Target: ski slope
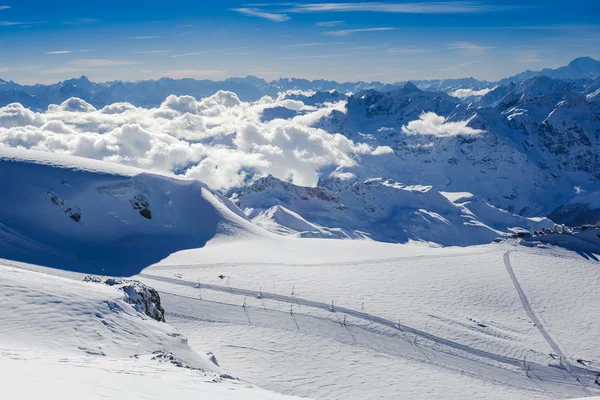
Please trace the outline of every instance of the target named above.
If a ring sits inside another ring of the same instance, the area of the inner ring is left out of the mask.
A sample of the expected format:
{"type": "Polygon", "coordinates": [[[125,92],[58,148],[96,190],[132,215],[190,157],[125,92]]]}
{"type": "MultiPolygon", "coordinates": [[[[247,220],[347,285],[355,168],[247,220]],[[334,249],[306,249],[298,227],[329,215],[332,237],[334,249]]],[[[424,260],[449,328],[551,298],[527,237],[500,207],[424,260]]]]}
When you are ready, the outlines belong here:
{"type": "Polygon", "coordinates": [[[600,366],[594,338],[600,330],[600,322],[592,315],[598,296],[592,289],[600,276],[597,265],[579,254],[560,248],[527,247],[511,242],[463,248],[432,248],[416,244],[394,245],[361,241],[357,242],[280,238],[208,244],[205,248],[179,252],[144,270],[138,278],[158,288],[170,310],[169,316],[194,344],[210,342],[224,364],[237,365],[239,373],[262,387],[288,394],[321,398],[388,398],[390,391],[411,398],[478,398],[484,393],[493,398],[564,398],[593,395],[600,387],[594,382],[600,366]],[[537,279],[531,269],[542,271],[548,263],[569,271],[569,285],[582,287],[582,296],[551,297],[553,292],[564,286],[558,273],[544,279],[537,279]],[[590,304],[580,312],[563,313],[581,303],[590,304]],[[512,276],[504,263],[508,253],[512,276]],[[520,294],[528,297],[528,307],[524,307],[520,294]],[[520,289],[516,289],[513,277],[517,279],[520,289]]]}
{"type": "Polygon", "coordinates": [[[443,247],[421,242],[394,244],[363,240],[330,240],[278,236],[253,225],[233,204],[198,182],[90,160],[2,148],[0,159],[3,187],[0,210],[0,374],[9,377],[6,387],[11,397],[32,398],[43,394],[71,399],[84,392],[91,398],[197,398],[277,398],[286,395],[323,399],[385,399],[389,398],[438,399],[561,399],[599,395],[600,355],[597,344],[600,321],[598,317],[600,236],[595,228],[567,234],[547,234],[468,247],[443,247]],[[86,273],[132,277],[160,291],[167,324],[152,320],[127,303],[118,289],[82,280],[86,273]],[[26,385],[35,378],[39,385],[26,385]]]}

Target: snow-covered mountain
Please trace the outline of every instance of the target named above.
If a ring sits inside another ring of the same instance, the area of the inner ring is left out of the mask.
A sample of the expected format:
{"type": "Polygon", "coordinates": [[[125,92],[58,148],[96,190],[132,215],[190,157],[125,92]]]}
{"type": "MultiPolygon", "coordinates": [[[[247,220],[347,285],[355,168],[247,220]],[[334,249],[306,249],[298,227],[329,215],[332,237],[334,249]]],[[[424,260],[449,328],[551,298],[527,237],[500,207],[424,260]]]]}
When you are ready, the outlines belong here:
{"type": "MultiPolygon", "coordinates": [[[[118,81],[101,83],[93,83],[85,76],[48,85],[21,85],[12,81],[8,82],[0,79],[0,107],[16,101],[35,110],[44,110],[51,104],[59,104],[72,97],[78,97],[98,108],[117,102],[128,102],[137,106],[148,107],[156,107],[169,95],[187,95],[199,98],[210,96],[220,90],[235,92],[244,101],[255,101],[264,96],[277,96],[279,92],[296,91],[304,91],[321,92],[336,91],[342,94],[358,92],[371,89],[383,92],[394,91],[404,86],[407,82],[384,83],[376,81],[368,82],[339,82],[321,79],[311,80],[292,78],[280,78],[269,82],[254,76],[249,76],[242,78],[230,78],[220,81],[164,78],[156,80],[129,82],[118,81]]],[[[421,89],[429,91],[442,91],[470,101],[483,95],[489,90],[512,83],[517,84],[528,78],[539,76],[585,82],[598,78],[600,74],[600,61],[587,57],[581,57],[574,60],[566,66],[555,69],[544,69],[540,71],[526,71],[520,74],[494,82],[478,80],[474,78],[417,80],[411,82],[421,89]]]]}
{"type": "Polygon", "coordinates": [[[507,82],[518,82],[522,80],[536,76],[543,76],[558,79],[574,80],[587,78],[588,79],[594,79],[600,76],[600,61],[594,59],[590,57],[580,57],[573,60],[567,65],[555,69],[545,68],[540,71],[530,71],[528,70],[520,74],[499,81],[500,85],[507,82]]]}
{"type": "Polygon", "coordinates": [[[488,243],[501,236],[524,230],[536,230],[552,227],[552,222],[546,219],[526,219],[496,208],[469,193],[438,192],[430,186],[415,185],[410,186],[378,178],[335,188],[328,187],[304,188],[268,176],[260,179],[239,193],[233,193],[232,200],[258,225],[275,232],[305,237],[364,238],[389,242],[425,241],[445,245],[467,245],[488,243]]]}
{"type": "MultiPolygon", "coordinates": [[[[486,82],[481,85],[475,80],[425,81],[392,87],[358,83],[350,89],[325,80],[280,79],[270,83],[254,77],[228,79],[222,82],[166,79],[132,83],[92,83],[84,77],[50,86],[35,85],[35,100],[69,97],[59,105],[50,105],[45,112],[32,112],[16,102],[0,109],[0,142],[7,147],[22,147],[103,159],[204,180],[219,192],[231,197],[244,211],[244,217],[273,232],[304,237],[365,238],[394,242],[418,240],[448,245],[483,243],[519,229],[534,230],[552,223],[542,218],[552,216],[554,222],[567,224],[596,223],[596,204],[585,196],[599,191],[600,172],[600,78],[593,76],[597,63],[590,59],[577,59],[555,74],[578,79],[554,79],[548,70],[505,84],[486,82]],[[154,108],[137,107],[138,102],[153,104],[166,91],[213,90],[222,83],[242,94],[220,91],[198,100],[190,96],[170,95],[154,108]],[[85,100],[114,101],[114,94],[133,103],[114,103],[98,110],[85,100]],[[250,87],[258,101],[245,102],[250,87]],[[438,91],[422,90],[419,85],[438,91]]],[[[14,89],[1,93],[24,94],[14,89]]],[[[181,245],[195,247],[197,242],[181,245]]]]}
{"type": "Polygon", "coordinates": [[[362,138],[372,145],[392,147],[393,153],[383,155],[384,161],[363,156],[359,167],[341,168],[336,173],[350,173],[362,180],[374,177],[381,177],[410,185],[432,185],[440,191],[466,191],[476,194],[497,207],[525,216],[542,216],[574,198],[579,191],[596,191],[599,184],[600,158],[600,106],[597,101],[582,94],[574,84],[545,77],[533,77],[517,85],[512,84],[498,88],[482,97],[491,105],[461,104],[458,100],[443,93],[424,92],[410,84],[397,91],[385,93],[370,91],[358,93],[350,97],[344,110],[334,111],[317,122],[316,126],[331,132],[340,132],[352,139],[362,138]]]}
{"type": "MultiPolygon", "coordinates": [[[[321,176],[319,183],[320,199],[300,194],[307,191],[287,183],[279,182],[279,189],[265,189],[264,181],[239,191],[234,199],[249,216],[263,223],[275,206],[293,212],[322,227],[339,228],[347,235],[352,231],[378,240],[401,241],[418,238],[446,244],[459,244],[466,237],[484,240],[485,235],[464,235],[444,231],[459,225],[460,218],[452,223],[448,217],[442,227],[422,232],[415,222],[406,219],[427,210],[447,217],[448,208],[430,204],[421,197],[415,197],[403,203],[399,194],[407,191],[397,191],[389,198],[381,194],[365,193],[362,189],[367,182],[388,182],[385,191],[392,187],[434,187],[429,195],[441,192],[470,192],[482,202],[525,217],[551,216],[556,223],[575,224],[594,223],[598,220],[597,205],[587,193],[597,193],[600,187],[600,106],[596,96],[587,94],[589,81],[559,80],[541,75],[496,88],[469,105],[446,93],[423,91],[410,82],[396,91],[384,92],[368,90],[349,96],[344,108],[333,110],[313,125],[332,133],[341,133],[355,141],[365,141],[372,146],[388,146],[393,151],[376,157],[361,155],[353,166],[339,168],[321,176]],[[393,212],[400,204],[411,204],[411,211],[393,212]],[[314,206],[323,203],[322,198],[328,198],[333,206],[322,208],[314,206]],[[382,228],[388,221],[396,231],[382,228]],[[298,197],[310,197],[311,201],[297,201],[298,197]]],[[[523,220],[518,223],[513,221],[495,229],[504,233],[511,227],[529,225],[523,220]]],[[[482,212],[475,217],[481,225],[487,226],[486,213],[482,212]]]]}

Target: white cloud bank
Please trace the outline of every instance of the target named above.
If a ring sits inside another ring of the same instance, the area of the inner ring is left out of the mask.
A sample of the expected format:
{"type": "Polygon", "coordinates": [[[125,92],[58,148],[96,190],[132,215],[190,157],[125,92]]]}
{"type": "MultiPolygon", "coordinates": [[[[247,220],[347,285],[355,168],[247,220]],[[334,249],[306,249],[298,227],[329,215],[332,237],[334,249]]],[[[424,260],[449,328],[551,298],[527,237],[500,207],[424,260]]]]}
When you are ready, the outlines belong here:
{"type": "Polygon", "coordinates": [[[451,96],[459,98],[466,98],[474,96],[483,96],[490,92],[493,89],[486,88],[484,89],[479,90],[465,89],[459,89],[449,94],[451,95],[451,96]]]}
{"type": "Polygon", "coordinates": [[[418,120],[411,121],[406,125],[402,127],[402,133],[414,135],[427,135],[440,137],[462,135],[470,135],[482,133],[484,131],[471,128],[467,126],[469,121],[447,122],[443,116],[439,116],[433,112],[427,112],[421,114],[418,120]]]}
{"type": "Polygon", "coordinates": [[[335,109],[343,109],[344,103],[329,104],[319,109],[306,106],[301,102],[282,98],[274,99],[267,96],[254,103],[241,102],[235,93],[220,91],[199,101],[189,96],[170,96],[157,108],[147,109],[134,106],[128,103],[115,103],[98,110],[81,99],[72,98],[59,105],[52,105],[43,113],[34,112],[17,103],[0,108],[0,146],[20,147],[111,161],[159,171],[171,171],[202,180],[214,188],[221,189],[242,184],[250,173],[270,174],[308,187],[317,183],[320,168],[331,166],[340,167],[353,167],[356,154],[370,154],[374,156],[390,153],[391,148],[375,148],[363,143],[357,143],[339,134],[330,134],[323,130],[311,127],[317,120],[335,109]],[[272,107],[285,107],[301,114],[291,119],[276,119],[266,122],[261,121],[262,111],[272,107]]]}

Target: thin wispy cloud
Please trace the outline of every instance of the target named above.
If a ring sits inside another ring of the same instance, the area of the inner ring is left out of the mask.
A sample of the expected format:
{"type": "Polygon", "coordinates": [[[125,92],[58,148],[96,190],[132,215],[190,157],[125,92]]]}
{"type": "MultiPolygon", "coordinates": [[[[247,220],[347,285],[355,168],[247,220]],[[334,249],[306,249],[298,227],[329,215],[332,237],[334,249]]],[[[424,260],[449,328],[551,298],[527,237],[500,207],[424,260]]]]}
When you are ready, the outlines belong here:
{"type": "Polygon", "coordinates": [[[4,27],[22,25],[26,25],[31,23],[22,22],[10,21],[9,21],[0,21],[0,27],[4,27]]]}
{"type": "Polygon", "coordinates": [[[61,55],[68,54],[72,53],[72,50],[59,50],[57,51],[50,51],[45,53],[45,54],[50,55],[61,55]]]}
{"type": "Polygon", "coordinates": [[[94,24],[99,23],[102,21],[96,18],[75,18],[63,22],[63,24],[68,25],[79,25],[94,24]]]}
{"type": "Polygon", "coordinates": [[[289,44],[284,46],[284,47],[289,48],[294,48],[313,47],[324,46],[333,45],[337,45],[346,44],[350,42],[314,42],[312,43],[303,43],[289,44]]]}
{"type": "Polygon", "coordinates": [[[249,47],[245,46],[243,47],[239,47],[222,49],[212,50],[208,50],[193,52],[180,54],[176,54],[171,56],[173,58],[187,57],[201,55],[217,53],[223,53],[233,51],[248,49],[248,48],[249,47]]]}
{"type": "Polygon", "coordinates": [[[351,3],[324,3],[302,4],[293,4],[286,12],[306,13],[313,12],[368,12],[391,13],[426,14],[436,14],[479,13],[516,8],[512,6],[504,6],[490,5],[475,1],[457,1],[455,2],[424,2],[402,3],[369,2],[351,3]]]}
{"type": "Polygon", "coordinates": [[[385,44],[383,45],[372,45],[356,46],[352,48],[355,50],[365,50],[367,51],[372,50],[376,50],[387,49],[390,47],[389,46],[385,44]]]}
{"type": "Polygon", "coordinates": [[[80,68],[79,68],[71,66],[69,67],[49,68],[45,68],[39,71],[40,74],[47,75],[60,75],[67,74],[72,76],[74,74],[81,72],[80,68]]]}
{"type": "Polygon", "coordinates": [[[171,52],[170,50],[148,50],[146,51],[135,51],[132,53],[137,54],[156,55],[160,55],[167,54],[171,52]]]}
{"type": "Polygon", "coordinates": [[[520,52],[517,61],[521,63],[538,63],[542,61],[540,57],[540,55],[538,51],[532,51],[530,52],[520,52]]]}
{"type": "Polygon", "coordinates": [[[429,52],[429,50],[420,48],[415,48],[409,47],[411,48],[391,48],[387,49],[388,53],[411,54],[418,54],[425,53],[429,52]]]}
{"type": "Polygon", "coordinates": [[[107,67],[122,66],[129,66],[133,65],[144,64],[139,61],[128,60],[108,59],[78,59],[71,62],[70,64],[78,67],[87,68],[107,67]]]}
{"type": "Polygon", "coordinates": [[[441,72],[457,72],[462,70],[473,65],[481,64],[481,61],[469,61],[471,62],[466,62],[448,66],[449,67],[434,70],[434,71],[441,72]]]}
{"type": "Polygon", "coordinates": [[[289,20],[290,18],[289,16],[283,13],[278,13],[266,11],[262,10],[258,8],[234,8],[230,10],[246,15],[266,19],[275,22],[283,22],[289,20]]]}
{"type": "Polygon", "coordinates": [[[28,65],[25,66],[0,66],[0,73],[15,71],[32,71],[39,70],[39,66],[28,65]]]}
{"type": "Polygon", "coordinates": [[[344,53],[340,54],[329,54],[311,55],[307,55],[293,56],[277,58],[280,60],[304,59],[313,59],[330,58],[343,57],[352,56],[356,55],[353,53],[344,53]]]}
{"type": "Polygon", "coordinates": [[[471,42],[465,41],[457,41],[459,42],[450,43],[445,46],[449,49],[456,50],[466,55],[473,56],[479,56],[485,54],[488,50],[494,48],[490,46],[484,46],[476,44],[471,42]]]}
{"type": "Polygon", "coordinates": [[[177,58],[194,56],[208,54],[214,53],[216,52],[212,50],[208,50],[206,51],[202,51],[186,53],[173,55],[170,57],[174,58],[177,58]]]}
{"type": "Polygon", "coordinates": [[[133,36],[135,37],[130,37],[127,39],[140,40],[147,40],[159,38],[161,36],[133,36]]]}
{"type": "Polygon", "coordinates": [[[587,32],[591,30],[600,30],[600,24],[549,24],[547,25],[525,25],[503,26],[497,26],[475,27],[473,29],[505,30],[516,30],[549,31],[559,31],[564,30],[583,31],[587,32]]]}
{"type": "Polygon", "coordinates": [[[389,27],[379,27],[375,28],[368,28],[356,29],[340,30],[323,32],[324,35],[337,36],[344,36],[351,35],[355,33],[370,32],[385,31],[389,31],[394,30],[397,28],[389,27]]]}
{"type": "Polygon", "coordinates": [[[160,77],[168,77],[176,79],[190,78],[201,79],[205,79],[224,76],[228,72],[224,70],[210,69],[195,70],[193,69],[184,69],[180,70],[172,70],[164,71],[160,73],[160,77]]]}
{"type": "Polygon", "coordinates": [[[323,22],[318,22],[317,21],[316,26],[321,27],[332,27],[340,25],[344,23],[346,21],[325,21],[323,22]]]}
{"type": "Polygon", "coordinates": [[[12,8],[10,7],[12,6],[1,5],[0,6],[0,10],[4,10],[12,8]]]}

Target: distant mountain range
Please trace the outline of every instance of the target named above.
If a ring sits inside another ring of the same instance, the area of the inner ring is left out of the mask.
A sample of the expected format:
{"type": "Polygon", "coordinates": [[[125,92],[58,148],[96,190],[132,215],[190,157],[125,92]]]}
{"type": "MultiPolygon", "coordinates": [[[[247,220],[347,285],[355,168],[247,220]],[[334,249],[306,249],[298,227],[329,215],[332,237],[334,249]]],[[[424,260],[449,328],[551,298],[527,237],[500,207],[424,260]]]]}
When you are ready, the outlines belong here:
{"type": "MultiPolygon", "coordinates": [[[[128,102],[137,106],[150,107],[158,106],[169,95],[190,95],[196,98],[208,97],[219,90],[234,91],[242,101],[254,101],[265,95],[274,96],[280,92],[295,90],[320,92],[335,91],[341,94],[354,93],[370,89],[385,92],[394,91],[404,86],[408,82],[404,81],[388,84],[376,81],[370,82],[339,82],[327,80],[311,80],[292,78],[281,78],[268,82],[263,79],[252,76],[241,78],[230,78],[222,81],[164,78],[156,80],[129,82],[116,81],[103,83],[94,83],[84,76],[48,85],[20,85],[14,82],[0,79],[0,107],[15,102],[35,110],[45,110],[49,104],[59,104],[72,97],[78,97],[98,108],[117,102],[128,102]]],[[[513,83],[517,85],[527,78],[543,76],[555,79],[574,80],[580,85],[588,85],[595,80],[598,88],[597,78],[600,74],[600,61],[587,57],[582,57],[574,60],[566,66],[555,69],[544,69],[540,71],[528,71],[496,82],[482,81],[472,78],[410,81],[422,90],[452,92],[462,89],[467,89],[475,92],[513,83]]],[[[468,99],[472,97],[466,92],[461,95],[468,99]]]]}
{"type": "MultiPolygon", "coordinates": [[[[338,133],[357,141],[366,141],[373,146],[389,146],[394,150],[385,160],[363,156],[356,166],[339,169],[332,175],[323,174],[318,185],[319,193],[269,177],[235,193],[231,198],[257,222],[276,231],[302,225],[296,220],[289,222],[296,213],[321,228],[310,230],[310,234],[322,237],[342,235],[352,237],[366,233],[377,240],[392,241],[418,239],[447,244],[460,244],[463,239],[474,243],[472,236],[460,234],[461,219],[467,226],[480,224],[499,231],[506,231],[507,226],[534,227],[533,221],[508,219],[513,214],[529,217],[548,216],[555,222],[573,225],[600,222],[600,62],[590,59],[577,59],[565,67],[521,75],[504,81],[484,95],[459,99],[446,93],[422,90],[423,82],[407,83],[394,91],[364,90],[347,97],[345,110],[332,112],[313,125],[332,133],[338,133]],[[491,205],[507,210],[510,214],[496,213],[491,205]],[[322,230],[322,226],[339,227],[342,231],[322,230]],[[411,132],[411,120],[422,123],[411,132]],[[355,176],[350,179],[338,179],[338,175],[355,176]],[[437,198],[447,197],[452,206],[437,198]],[[423,228],[422,219],[427,220],[428,229],[423,228]],[[435,209],[436,216],[426,213],[435,209]],[[434,129],[440,124],[439,135],[434,129]]],[[[296,99],[310,104],[316,96],[291,95],[296,99]]]]}
{"type": "MultiPolygon", "coordinates": [[[[303,226],[296,220],[299,216],[318,226],[309,233],[321,237],[333,236],[354,237],[363,234],[375,239],[386,241],[424,240],[446,244],[477,243],[473,236],[461,234],[461,226],[485,226],[492,230],[507,232],[509,226],[536,229],[534,220],[516,219],[516,215],[527,217],[548,216],[555,222],[570,225],[600,222],[600,98],[597,79],[557,80],[541,74],[499,87],[472,101],[466,102],[442,92],[423,91],[411,82],[391,92],[367,90],[348,97],[345,110],[332,112],[313,125],[332,133],[341,133],[352,140],[365,141],[373,146],[390,146],[393,154],[375,157],[362,156],[356,166],[337,169],[335,174],[322,174],[317,189],[310,191],[270,177],[233,192],[232,199],[256,222],[275,231],[303,226]],[[494,206],[509,212],[500,212],[494,206]]],[[[483,230],[476,238],[487,242],[492,232],[483,230]]],[[[308,235],[301,231],[296,228],[297,234],[308,235]]]]}
{"type": "MultiPolygon", "coordinates": [[[[489,242],[499,235],[524,229],[533,230],[552,227],[552,221],[569,225],[593,223],[600,220],[600,61],[589,58],[578,58],[564,67],[525,72],[497,82],[478,81],[474,78],[403,82],[390,85],[377,82],[339,83],[325,80],[281,79],[269,82],[255,77],[233,78],[218,82],[188,79],[129,82],[94,83],[83,77],[50,85],[21,86],[11,82],[0,81],[0,105],[17,102],[38,111],[71,98],[62,107],[68,111],[81,111],[76,106],[91,107],[73,97],[80,98],[97,107],[124,101],[143,107],[159,106],[169,94],[190,95],[199,98],[224,90],[235,92],[241,100],[250,101],[268,95],[301,102],[315,110],[327,103],[339,102],[335,108],[310,122],[309,126],[387,151],[379,155],[356,154],[354,165],[322,168],[317,188],[306,187],[249,171],[244,184],[228,189],[225,194],[255,223],[273,232],[304,237],[365,238],[393,242],[419,240],[448,245],[465,245],[489,242]]],[[[293,119],[298,110],[280,106],[263,109],[260,122],[293,119]]],[[[218,146],[232,146],[231,141],[223,139],[218,146]]],[[[198,111],[180,111],[188,117],[198,111]]]]}

